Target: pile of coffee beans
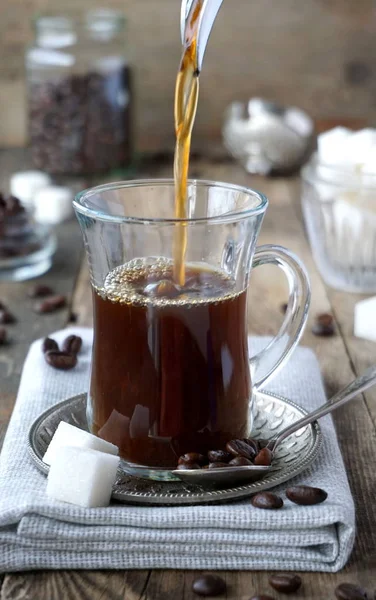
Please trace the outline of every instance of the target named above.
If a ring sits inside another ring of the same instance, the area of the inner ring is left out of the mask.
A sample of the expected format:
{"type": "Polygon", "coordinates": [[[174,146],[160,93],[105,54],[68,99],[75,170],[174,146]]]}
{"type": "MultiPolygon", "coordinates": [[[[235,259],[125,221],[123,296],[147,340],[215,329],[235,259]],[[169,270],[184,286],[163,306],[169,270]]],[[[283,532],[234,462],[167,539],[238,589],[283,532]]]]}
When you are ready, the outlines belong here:
{"type": "Polygon", "coordinates": [[[205,455],[194,452],[190,452],[183,455],[179,458],[177,468],[178,470],[203,469],[214,469],[226,467],[234,467],[255,465],[260,466],[270,466],[272,459],[272,452],[265,446],[265,441],[243,438],[245,439],[235,439],[227,442],[225,450],[211,450],[205,455]]]}
{"type": "Polygon", "coordinates": [[[79,174],[105,172],[109,170],[126,166],[131,160],[130,71],[127,65],[117,64],[107,71],[84,74],[74,74],[53,80],[31,82],[29,89],[29,108],[30,134],[33,162],[36,167],[50,173],[79,174]]]}
{"type": "Polygon", "coordinates": [[[61,351],[58,344],[53,338],[46,337],[42,344],[42,351],[47,364],[56,369],[61,370],[69,370],[75,367],[77,363],[77,358],[82,346],[82,339],[80,336],[70,335],[63,342],[61,351]]]}
{"type": "Polygon", "coordinates": [[[0,192],[0,260],[16,258],[29,255],[41,249],[41,242],[36,238],[31,219],[18,199],[12,196],[6,196],[0,192]]]}
{"type": "MultiPolygon", "coordinates": [[[[219,575],[204,574],[193,581],[192,589],[198,596],[209,597],[214,597],[222,595],[226,596],[227,589],[226,582],[219,575]]],[[[302,586],[302,579],[299,575],[291,573],[277,573],[269,576],[269,584],[274,590],[283,595],[289,595],[298,592],[302,586]]],[[[335,597],[339,600],[371,600],[371,596],[368,596],[366,590],[358,585],[350,583],[342,583],[334,590],[335,597]]],[[[250,598],[250,600],[275,600],[274,597],[267,594],[262,593],[250,598]]],[[[329,599],[329,593],[325,596],[329,599]]]]}

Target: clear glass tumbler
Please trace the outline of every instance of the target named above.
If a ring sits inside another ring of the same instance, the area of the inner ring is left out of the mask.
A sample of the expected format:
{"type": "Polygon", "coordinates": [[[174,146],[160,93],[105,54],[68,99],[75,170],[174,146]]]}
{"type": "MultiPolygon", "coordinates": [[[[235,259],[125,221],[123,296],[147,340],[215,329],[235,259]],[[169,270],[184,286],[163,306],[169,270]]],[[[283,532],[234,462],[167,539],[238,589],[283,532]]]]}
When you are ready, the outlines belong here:
{"type": "Polygon", "coordinates": [[[181,454],[223,448],[230,439],[250,436],[252,426],[252,396],[254,391],[265,384],[287,360],[300,338],[306,320],[310,296],[309,284],[305,270],[300,261],[284,248],[271,246],[255,247],[268,202],[266,197],[253,190],[223,183],[191,181],[188,188],[189,207],[187,220],[176,220],[174,216],[174,183],[169,180],[135,181],[105,185],[82,192],[75,200],[75,208],[83,234],[88,258],[94,302],[94,338],[91,377],[87,409],[89,426],[95,434],[119,446],[121,455],[131,472],[154,478],[169,478],[181,454]],[[247,301],[249,280],[252,268],[266,263],[277,265],[285,271],[290,289],[290,298],[287,312],[279,333],[264,351],[248,360],[247,301]],[[186,233],[185,282],[177,284],[174,275],[174,242],[178,228],[186,233]]]}
{"type": "Polygon", "coordinates": [[[349,292],[366,293],[376,293],[376,176],[337,166],[325,164],[314,157],[302,171],[303,186],[302,193],[302,207],[308,236],[315,261],[322,276],[327,284],[337,289],[349,292]]]}

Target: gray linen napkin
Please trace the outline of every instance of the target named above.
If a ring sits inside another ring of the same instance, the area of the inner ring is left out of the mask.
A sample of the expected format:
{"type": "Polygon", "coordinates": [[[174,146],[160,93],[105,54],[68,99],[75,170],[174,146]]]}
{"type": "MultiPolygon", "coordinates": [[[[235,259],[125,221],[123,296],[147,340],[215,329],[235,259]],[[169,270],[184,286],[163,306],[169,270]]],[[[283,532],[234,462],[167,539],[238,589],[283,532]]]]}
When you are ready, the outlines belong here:
{"type": "MultiPolygon", "coordinates": [[[[182,507],[145,507],[113,505],[108,508],[86,509],[48,499],[45,493],[47,478],[36,469],[27,453],[27,434],[30,425],[41,412],[63,399],[87,389],[92,330],[76,328],[56,333],[53,337],[60,341],[71,332],[83,336],[84,343],[78,366],[71,372],[57,372],[43,361],[40,340],[32,345],[24,367],[18,396],[0,459],[0,572],[34,569],[133,569],[137,568],[310,570],[335,572],[342,568],[350,555],[355,533],[354,507],[331,418],[327,417],[321,421],[325,443],[314,465],[293,481],[323,487],[329,493],[328,501],[319,506],[299,507],[286,500],[284,509],[277,511],[265,511],[253,508],[248,500],[226,505],[182,507]]],[[[324,402],[325,398],[318,364],[314,355],[308,348],[298,348],[286,368],[270,384],[269,389],[281,394],[310,409],[324,402]]],[[[252,347],[255,352],[266,344],[265,338],[253,338],[252,347]]]]}

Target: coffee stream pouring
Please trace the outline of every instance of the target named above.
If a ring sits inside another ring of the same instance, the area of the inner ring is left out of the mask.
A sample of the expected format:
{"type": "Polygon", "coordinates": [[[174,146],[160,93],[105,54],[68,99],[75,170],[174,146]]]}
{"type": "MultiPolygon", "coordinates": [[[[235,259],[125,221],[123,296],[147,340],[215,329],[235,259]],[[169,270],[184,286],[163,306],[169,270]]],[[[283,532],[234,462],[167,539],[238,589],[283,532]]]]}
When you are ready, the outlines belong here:
{"type": "Polygon", "coordinates": [[[200,72],[202,68],[203,59],[207,44],[215,19],[222,4],[223,0],[182,0],[181,13],[181,34],[182,44],[185,45],[189,42],[192,36],[192,21],[191,16],[197,9],[199,22],[197,28],[197,68],[200,72]]]}

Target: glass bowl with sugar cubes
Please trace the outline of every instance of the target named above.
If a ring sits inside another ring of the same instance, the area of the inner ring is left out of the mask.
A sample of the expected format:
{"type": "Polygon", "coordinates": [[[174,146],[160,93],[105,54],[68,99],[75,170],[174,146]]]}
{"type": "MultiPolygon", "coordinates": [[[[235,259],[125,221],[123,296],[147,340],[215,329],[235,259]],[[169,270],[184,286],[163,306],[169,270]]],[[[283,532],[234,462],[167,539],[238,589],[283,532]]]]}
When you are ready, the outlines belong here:
{"type": "Polygon", "coordinates": [[[318,149],[309,162],[302,170],[302,204],[305,223],[313,255],[318,268],[325,282],[332,287],[344,291],[361,293],[376,292],[376,129],[368,128],[353,132],[343,127],[337,127],[318,136],[318,149]]]}

